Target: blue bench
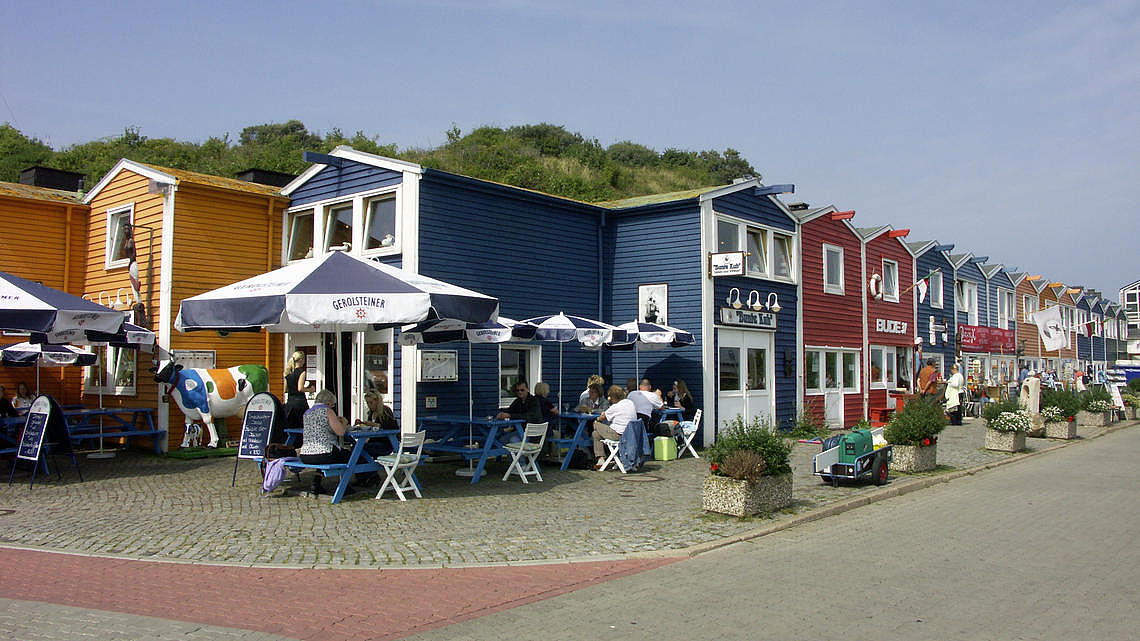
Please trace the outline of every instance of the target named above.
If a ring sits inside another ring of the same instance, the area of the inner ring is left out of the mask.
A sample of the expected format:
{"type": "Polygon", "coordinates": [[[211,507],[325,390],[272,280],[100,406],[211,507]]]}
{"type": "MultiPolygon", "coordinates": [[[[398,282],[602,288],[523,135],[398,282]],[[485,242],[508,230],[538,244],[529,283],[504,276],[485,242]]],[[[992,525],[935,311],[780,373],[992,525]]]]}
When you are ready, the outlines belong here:
{"type": "Polygon", "coordinates": [[[65,411],[64,414],[72,441],[77,442],[100,439],[100,429],[104,438],[125,438],[125,446],[129,447],[131,437],[136,436],[148,437],[152,439],[156,454],[162,454],[162,444],[160,437],[166,434],[166,430],[158,429],[154,426],[153,410],[149,408],[102,408],[65,411]]]}

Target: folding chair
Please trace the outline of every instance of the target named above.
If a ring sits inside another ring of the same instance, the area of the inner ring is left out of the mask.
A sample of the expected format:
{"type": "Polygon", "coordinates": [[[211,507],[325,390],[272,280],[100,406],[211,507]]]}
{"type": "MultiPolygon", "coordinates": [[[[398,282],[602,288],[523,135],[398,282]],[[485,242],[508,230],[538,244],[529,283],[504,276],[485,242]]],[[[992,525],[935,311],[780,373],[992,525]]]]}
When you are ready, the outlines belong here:
{"type": "Polygon", "coordinates": [[[508,443],[504,447],[511,452],[513,458],[502,480],[506,481],[512,473],[518,474],[524,483],[528,483],[527,476],[532,474],[539,482],[543,481],[537,463],[537,458],[541,455],[548,431],[549,423],[532,424],[528,423],[525,427],[522,442],[508,443]]]}
{"type": "Polygon", "coordinates": [[[693,421],[685,421],[677,425],[676,437],[679,443],[678,450],[678,459],[682,456],[687,449],[695,458],[700,458],[692,445],[695,435],[698,432],[703,410],[699,409],[695,412],[693,421]]]}
{"type": "Polygon", "coordinates": [[[413,492],[417,498],[423,498],[415,474],[415,470],[421,460],[422,449],[426,432],[420,431],[412,433],[406,433],[402,435],[398,449],[392,453],[374,458],[386,470],[386,477],[375,498],[380,499],[390,485],[401,501],[405,501],[404,492],[409,490],[413,492]],[[397,481],[396,472],[402,473],[403,481],[397,481]]]}
{"type": "MultiPolygon", "coordinates": [[[[622,474],[626,474],[628,472],[619,455],[620,445],[620,440],[602,439],[601,441],[606,449],[608,454],[598,471],[605,471],[611,464],[615,464],[622,474]]],[[[630,421],[630,425],[637,423],[642,425],[642,429],[644,429],[644,425],[640,418],[630,421]]],[[[627,430],[630,429],[627,425],[627,430]]]]}

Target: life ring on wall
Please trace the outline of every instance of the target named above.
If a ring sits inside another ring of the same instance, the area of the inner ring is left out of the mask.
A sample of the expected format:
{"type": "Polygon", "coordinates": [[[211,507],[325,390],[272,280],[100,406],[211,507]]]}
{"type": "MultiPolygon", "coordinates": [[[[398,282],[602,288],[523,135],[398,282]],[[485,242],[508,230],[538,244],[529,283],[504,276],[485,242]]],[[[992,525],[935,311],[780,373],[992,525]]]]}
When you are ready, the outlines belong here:
{"type": "Polygon", "coordinates": [[[876,300],[881,299],[883,295],[882,288],[882,275],[875,273],[869,278],[869,292],[872,298],[876,300]]]}

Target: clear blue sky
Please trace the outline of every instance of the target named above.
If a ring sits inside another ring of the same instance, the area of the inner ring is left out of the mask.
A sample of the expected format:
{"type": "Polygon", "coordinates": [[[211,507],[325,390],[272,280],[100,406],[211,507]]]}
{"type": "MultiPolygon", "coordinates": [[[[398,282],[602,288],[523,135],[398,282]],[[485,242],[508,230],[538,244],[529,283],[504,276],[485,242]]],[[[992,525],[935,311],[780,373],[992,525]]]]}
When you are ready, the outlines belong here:
{"type": "Polygon", "coordinates": [[[1049,278],[1099,288],[1115,299],[1119,287],[1140,277],[1138,206],[1140,167],[1140,2],[1119,0],[995,2],[596,2],[592,0],[425,0],[401,2],[0,2],[0,119],[58,148],[139,128],[145,136],[200,141],[254,124],[300,119],[313,131],[361,131],[402,147],[436,147],[453,122],[465,132],[477,126],[553,122],[607,145],[628,139],[657,149],[738,149],[769,183],[796,183],[796,200],[856,210],[858,226],[888,225],[912,229],[910,240],[933,238],[1049,278]]]}

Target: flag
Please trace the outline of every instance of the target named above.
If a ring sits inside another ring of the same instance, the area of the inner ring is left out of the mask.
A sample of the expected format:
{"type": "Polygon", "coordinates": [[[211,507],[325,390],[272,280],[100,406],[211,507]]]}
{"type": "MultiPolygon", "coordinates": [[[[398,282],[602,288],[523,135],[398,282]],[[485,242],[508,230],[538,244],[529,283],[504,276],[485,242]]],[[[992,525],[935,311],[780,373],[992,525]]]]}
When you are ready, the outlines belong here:
{"type": "Polygon", "coordinates": [[[1060,307],[1055,305],[1036,312],[1032,315],[1032,320],[1037,326],[1044,351],[1055,351],[1066,346],[1067,342],[1062,320],[1060,307]]]}
{"type": "Polygon", "coordinates": [[[940,267],[930,271],[925,277],[914,283],[913,287],[917,288],[919,297],[919,302],[924,302],[928,290],[930,277],[936,272],[940,271],[940,267]]]}

